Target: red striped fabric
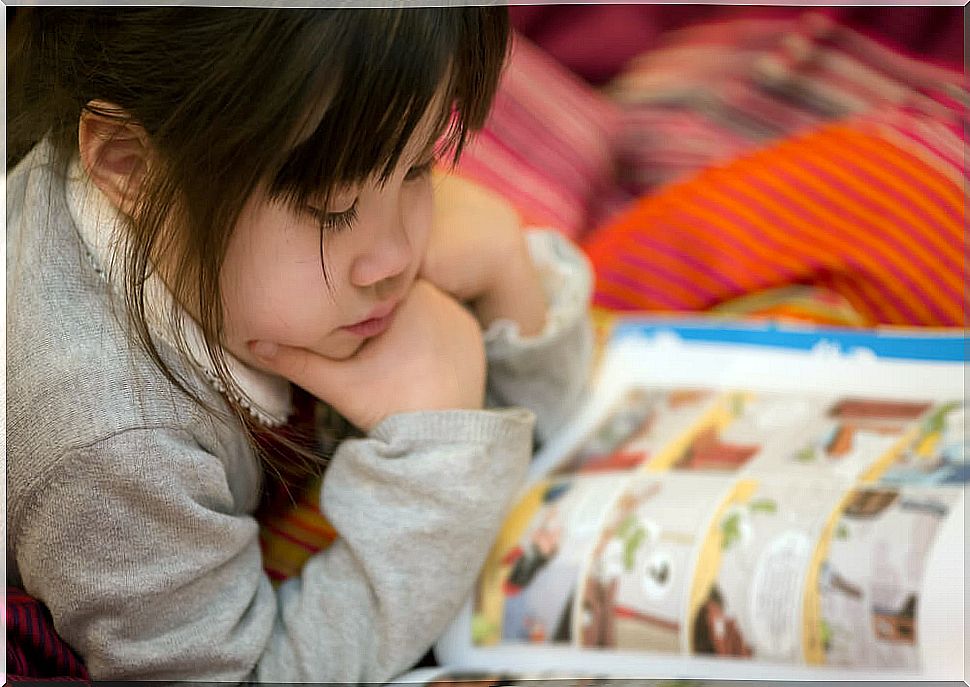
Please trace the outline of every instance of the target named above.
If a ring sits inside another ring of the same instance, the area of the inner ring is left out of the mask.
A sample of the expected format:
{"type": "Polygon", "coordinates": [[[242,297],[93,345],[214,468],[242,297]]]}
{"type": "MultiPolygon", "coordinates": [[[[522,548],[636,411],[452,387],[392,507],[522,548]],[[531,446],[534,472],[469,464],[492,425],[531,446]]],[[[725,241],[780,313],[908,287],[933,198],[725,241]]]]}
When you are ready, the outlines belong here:
{"type": "Polygon", "coordinates": [[[466,147],[457,172],[501,193],[515,205],[529,224],[558,227],[569,236],[577,236],[589,227],[591,202],[613,183],[613,143],[619,111],[613,104],[524,38],[517,36],[486,126],[466,147]]]}
{"type": "Polygon", "coordinates": [[[6,663],[7,679],[12,682],[34,680],[89,680],[90,676],[83,663],[70,646],[61,639],[56,632],[49,612],[43,604],[20,588],[8,586],[6,593],[6,663]]]}

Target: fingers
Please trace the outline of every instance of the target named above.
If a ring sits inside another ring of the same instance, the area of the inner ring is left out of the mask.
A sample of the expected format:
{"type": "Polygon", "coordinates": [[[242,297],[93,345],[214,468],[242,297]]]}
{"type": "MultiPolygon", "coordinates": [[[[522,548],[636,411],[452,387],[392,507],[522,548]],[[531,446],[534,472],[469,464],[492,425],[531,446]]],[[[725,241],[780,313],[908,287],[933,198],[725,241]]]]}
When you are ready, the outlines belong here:
{"type": "Polygon", "coordinates": [[[430,283],[419,279],[404,300],[387,330],[366,342],[349,358],[338,360],[327,358],[311,350],[264,341],[252,342],[249,350],[262,367],[291,381],[331,406],[358,427],[367,430],[389,414],[415,411],[481,407],[484,393],[485,355],[479,327],[473,316],[451,297],[430,283]]]}

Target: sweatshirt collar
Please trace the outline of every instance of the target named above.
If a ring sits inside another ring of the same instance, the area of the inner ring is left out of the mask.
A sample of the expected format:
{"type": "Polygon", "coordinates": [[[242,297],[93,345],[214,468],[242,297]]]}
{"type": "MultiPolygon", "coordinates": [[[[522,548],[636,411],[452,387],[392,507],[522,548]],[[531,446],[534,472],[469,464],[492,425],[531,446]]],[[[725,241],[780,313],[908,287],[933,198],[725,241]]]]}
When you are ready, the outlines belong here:
{"type": "MultiPolygon", "coordinates": [[[[151,332],[178,350],[177,341],[170,315],[174,311],[185,341],[191,364],[200,370],[212,386],[222,393],[232,396],[234,401],[248,410],[257,421],[268,426],[279,426],[285,422],[292,411],[291,387],[286,379],[253,368],[232,355],[228,350],[223,350],[228,371],[238,390],[227,391],[215,371],[216,367],[204,344],[201,328],[175,300],[171,292],[157,274],[152,272],[145,282],[146,319],[151,332]]],[[[110,201],[90,180],[76,157],[70,167],[66,187],[68,207],[81,238],[97,270],[113,288],[120,292],[123,288],[123,266],[111,264],[118,240],[124,240],[123,231],[124,224],[119,213],[110,201]]]]}

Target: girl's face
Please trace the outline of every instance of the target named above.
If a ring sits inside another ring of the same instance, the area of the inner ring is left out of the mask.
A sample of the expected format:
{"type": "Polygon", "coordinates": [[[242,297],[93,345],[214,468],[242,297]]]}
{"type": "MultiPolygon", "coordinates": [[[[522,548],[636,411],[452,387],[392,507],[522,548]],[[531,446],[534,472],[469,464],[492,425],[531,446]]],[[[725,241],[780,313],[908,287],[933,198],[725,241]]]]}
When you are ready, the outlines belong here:
{"type": "Polygon", "coordinates": [[[305,348],[334,360],[352,356],[368,338],[378,335],[388,327],[398,305],[410,289],[425,254],[432,218],[432,194],[430,174],[433,148],[427,144],[431,134],[427,116],[410,141],[390,179],[383,185],[371,180],[338,193],[328,207],[318,207],[312,200],[301,212],[269,199],[265,189],[256,192],[244,207],[228,246],[220,277],[225,319],[225,345],[235,356],[253,366],[260,367],[248,349],[248,342],[258,340],[305,348]],[[326,279],[320,257],[321,222],[324,226],[323,260],[327,270],[326,279]]]}

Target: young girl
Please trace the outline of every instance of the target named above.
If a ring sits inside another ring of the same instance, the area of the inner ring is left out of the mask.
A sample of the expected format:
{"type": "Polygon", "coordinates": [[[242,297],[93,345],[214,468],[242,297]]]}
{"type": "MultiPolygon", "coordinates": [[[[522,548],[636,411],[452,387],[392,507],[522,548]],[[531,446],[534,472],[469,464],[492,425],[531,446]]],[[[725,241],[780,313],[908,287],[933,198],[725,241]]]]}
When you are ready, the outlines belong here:
{"type": "Polygon", "coordinates": [[[406,669],[425,652],[463,603],[530,458],[534,433],[548,437],[582,395],[591,345],[585,313],[591,278],[581,256],[553,233],[523,233],[506,207],[485,193],[429,172],[440,154],[456,157],[468,132],[483,124],[505,55],[509,28],[503,8],[291,10],[160,8],[116,9],[42,8],[14,18],[11,61],[7,199],[7,580],[47,604],[59,635],[79,652],[94,679],[383,681],[406,669]],[[321,495],[322,510],[339,535],[332,545],[311,557],[300,574],[275,589],[262,569],[254,512],[271,477],[312,474],[316,459],[289,440],[291,451],[266,450],[268,433],[284,444],[296,386],[357,428],[328,458],[321,495]]]}

